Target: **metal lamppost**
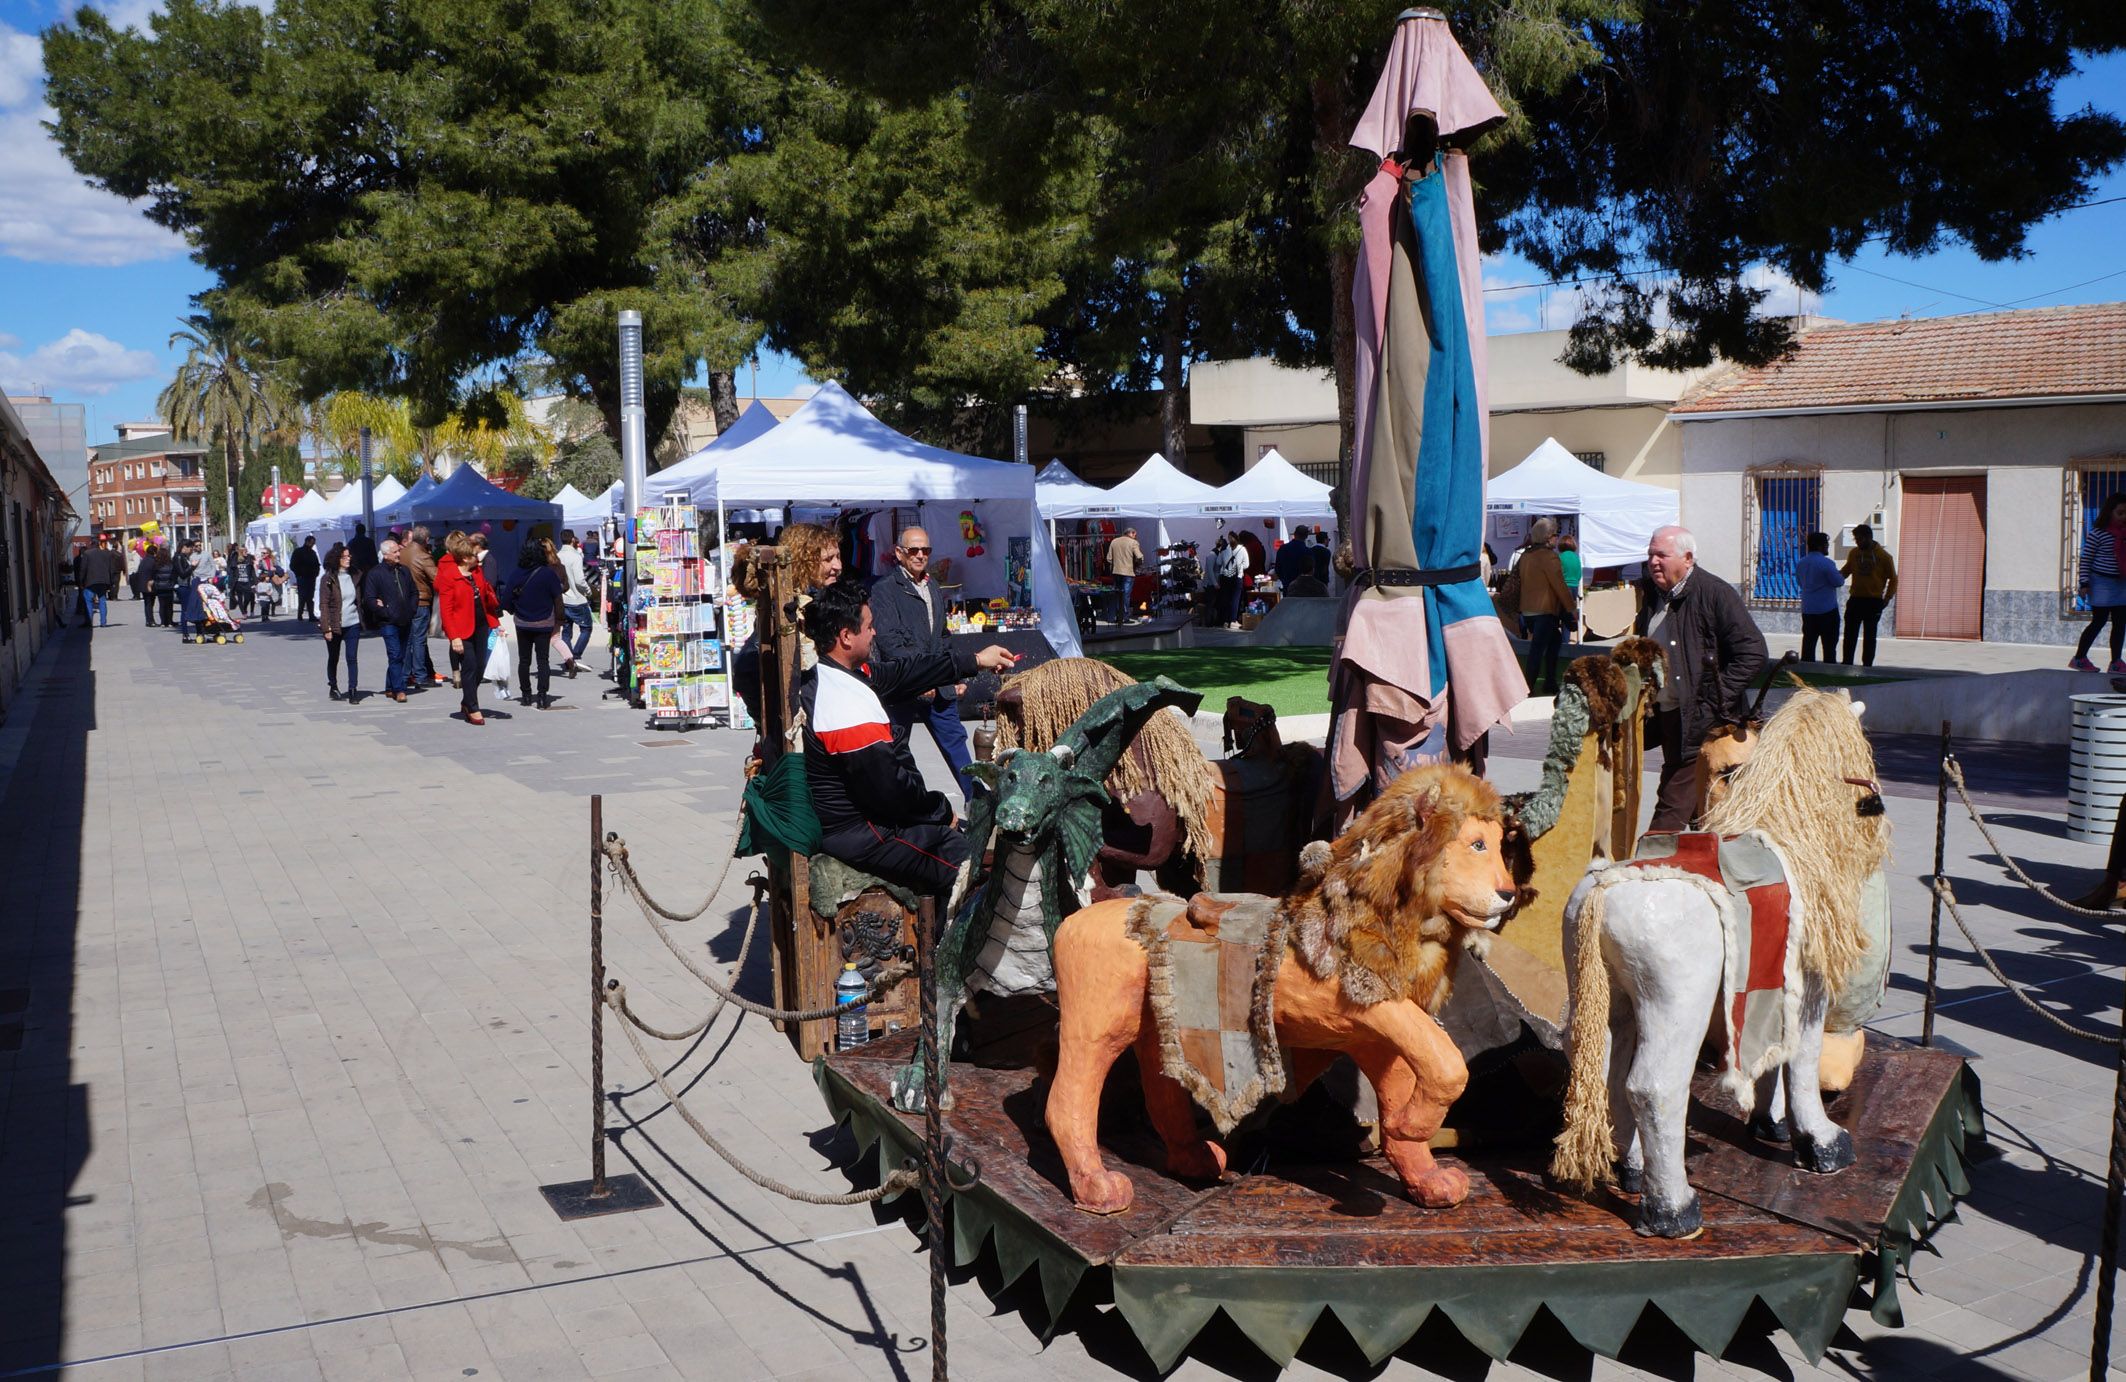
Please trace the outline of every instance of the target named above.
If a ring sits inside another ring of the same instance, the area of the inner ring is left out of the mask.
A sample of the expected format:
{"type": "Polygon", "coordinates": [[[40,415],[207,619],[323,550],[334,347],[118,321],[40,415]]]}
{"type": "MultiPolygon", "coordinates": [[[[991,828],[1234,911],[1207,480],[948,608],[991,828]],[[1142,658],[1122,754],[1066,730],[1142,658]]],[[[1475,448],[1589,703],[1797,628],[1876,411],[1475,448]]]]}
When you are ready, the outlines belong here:
{"type": "Polygon", "coordinates": [[[374,541],[375,525],[373,499],[372,440],[370,428],[364,425],[359,431],[360,483],[362,487],[362,511],[364,532],[374,541]]]}
{"type": "Polygon", "coordinates": [[[271,533],[274,557],[278,560],[286,555],[282,549],[280,519],[282,504],[280,469],[276,463],[271,470],[271,479],[273,498],[271,533]]]}
{"type": "Polygon", "coordinates": [[[618,630],[629,646],[616,650],[616,686],[627,687],[632,683],[632,633],[636,576],[633,552],[635,525],[646,482],[646,431],[643,372],[642,317],[638,310],[624,309],[618,315],[621,400],[621,448],[625,510],[622,520],[625,571],[624,592],[626,604],[618,630]],[[623,673],[618,657],[627,659],[623,673]]]}
{"type": "Polygon", "coordinates": [[[235,510],[233,481],[225,486],[225,512],[229,526],[227,540],[229,545],[236,545],[240,539],[240,531],[235,510]]]}

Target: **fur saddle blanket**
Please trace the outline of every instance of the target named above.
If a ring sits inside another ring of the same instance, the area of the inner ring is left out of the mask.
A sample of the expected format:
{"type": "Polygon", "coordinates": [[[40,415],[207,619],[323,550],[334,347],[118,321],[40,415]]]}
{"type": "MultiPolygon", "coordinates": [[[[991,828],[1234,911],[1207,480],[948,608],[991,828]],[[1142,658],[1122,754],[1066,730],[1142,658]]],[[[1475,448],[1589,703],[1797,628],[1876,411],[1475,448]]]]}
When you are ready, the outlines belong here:
{"type": "Polygon", "coordinates": [[[1756,1078],[1787,1059],[1800,1032],[1802,981],[1798,927],[1782,858],[1767,836],[1754,831],[1726,838],[1704,831],[1643,836],[1633,859],[1606,868],[1596,879],[1597,890],[1632,880],[1675,879],[1693,883],[1704,893],[1720,921],[1725,943],[1719,1017],[1725,1032],[1723,1086],[1746,1113],[1753,1108],[1756,1078]]]}
{"type": "Polygon", "coordinates": [[[1127,933],[1145,949],[1149,961],[1148,996],[1157,1028],[1163,1073],[1180,1083],[1213,1120],[1221,1135],[1228,1134],[1259,1104],[1284,1092],[1287,1076],[1274,1025],[1274,988],[1285,951],[1287,925],[1279,898],[1252,894],[1203,893],[1187,901],[1155,894],[1136,900],[1127,915],[1127,933]]]}

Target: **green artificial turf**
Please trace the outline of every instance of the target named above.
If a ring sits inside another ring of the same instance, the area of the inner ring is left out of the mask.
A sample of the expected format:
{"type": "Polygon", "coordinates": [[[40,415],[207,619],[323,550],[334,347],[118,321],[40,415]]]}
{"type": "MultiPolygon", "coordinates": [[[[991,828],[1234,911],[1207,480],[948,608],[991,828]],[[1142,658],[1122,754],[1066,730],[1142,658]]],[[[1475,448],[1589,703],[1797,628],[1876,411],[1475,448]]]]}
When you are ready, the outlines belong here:
{"type": "Polygon", "coordinates": [[[1325,646],[1258,648],[1196,648],[1107,654],[1100,658],[1141,682],[1161,674],[1204,695],[1203,709],[1221,713],[1228,697],[1235,695],[1271,705],[1279,715],[1325,714],[1330,710],[1328,688],[1331,649],[1325,646]]]}

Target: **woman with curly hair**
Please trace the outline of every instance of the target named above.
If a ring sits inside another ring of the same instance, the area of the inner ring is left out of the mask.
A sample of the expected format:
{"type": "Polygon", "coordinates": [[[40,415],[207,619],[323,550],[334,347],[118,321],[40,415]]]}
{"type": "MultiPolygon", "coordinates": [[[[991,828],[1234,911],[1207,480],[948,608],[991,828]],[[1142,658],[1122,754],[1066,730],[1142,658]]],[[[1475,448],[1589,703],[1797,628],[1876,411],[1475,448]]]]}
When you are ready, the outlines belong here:
{"type": "MultiPolygon", "coordinates": [[[[774,547],[785,553],[796,589],[799,619],[814,593],[839,579],[843,572],[843,560],[838,537],[831,529],[811,523],[792,523],[782,528],[774,547]]],[[[762,676],[757,624],[754,632],[733,658],[733,681],[741,700],[754,722],[760,721],[762,676]]],[[[758,605],[767,593],[747,558],[749,546],[741,546],[735,555],[733,583],[739,594],[758,605]]],[[[800,673],[816,664],[816,654],[809,640],[800,639],[800,673]]]]}

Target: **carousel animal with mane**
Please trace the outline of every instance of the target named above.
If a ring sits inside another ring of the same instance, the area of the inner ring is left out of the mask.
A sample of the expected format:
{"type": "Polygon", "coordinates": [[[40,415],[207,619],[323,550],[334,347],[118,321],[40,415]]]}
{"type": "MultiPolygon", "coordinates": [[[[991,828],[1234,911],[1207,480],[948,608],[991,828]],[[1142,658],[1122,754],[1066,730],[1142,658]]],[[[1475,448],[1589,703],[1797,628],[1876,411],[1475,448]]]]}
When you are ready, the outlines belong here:
{"type": "MultiPolygon", "coordinates": [[[[1102,838],[1089,879],[1094,901],[1124,894],[1140,871],[1152,873],[1161,888],[1186,894],[1200,887],[1278,894],[1293,883],[1300,847],[1330,833],[1326,762],[1313,746],[1282,744],[1270,710],[1235,700],[1226,710],[1227,736],[1235,754],[1215,763],[1198,747],[1187,721],[1164,715],[1148,720],[1105,775],[1110,800],[1102,813],[1102,838]]],[[[1136,683],[1127,675],[1096,659],[1057,659],[1010,678],[997,699],[997,748],[1045,752],[1102,697],[1136,683]]]]}
{"type": "Polygon", "coordinates": [[[1416,1204],[1442,1209],[1462,1202],[1469,1188],[1465,1171],[1436,1162],[1428,1144],[1468,1079],[1462,1054],[1437,1021],[1463,950],[1483,945],[1520,898],[1503,849],[1505,814],[1496,791],[1460,767],[1438,765],[1411,769],[1370,805],[1335,843],[1308,845],[1298,885],[1281,898],[1229,893],[1111,899],[1075,912],[1055,933],[1053,958],[1060,1016],[1058,1065],[1045,1108],[1078,1208],[1107,1215],[1128,1209],[1135,1193],[1128,1175],[1104,1167],[1098,1144],[1100,1101],[1106,1077],[1123,1050],[1136,1049],[1150,1119],[1164,1144],[1169,1172],[1184,1177],[1215,1178],[1226,1166],[1223,1148],[1199,1135],[1190,1102],[1202,1106],[1223,1135],[1266,1098],[1295,1097],[1342,1053],[1350,1053],[1377,1093],[1386,1156],[1416,1204]]]}
{"type": "Polygon", "coordinates": [[[1806,1170],[1829,1175],[1853,1163],[1853,1139],[1825,1112],[1819,1076],[1826,1022],[1836,1004],[1849,1017],[1879,999],[1888,943],[1881,875],[1890,843],[1870,746],[1846,694],[1802,689],[1768,721],[1700,832],[1646,837],[1632,861],[1597,861],[1575,890],[1566,910],[1569,1084],[1552,1170],[1555,1180],[1584,1189],[1612,1180],[1641,1196],[1635,1228],[1647,1236],[1690,1237],[1702,1230],[1699,1200],[1686,1178],[1684,1152],[1692,1073],[1710,1018],[1724,1046],[1722,1088],[1747,1117],[1783,1078],[1795,1159],[1806,1170]]]}

